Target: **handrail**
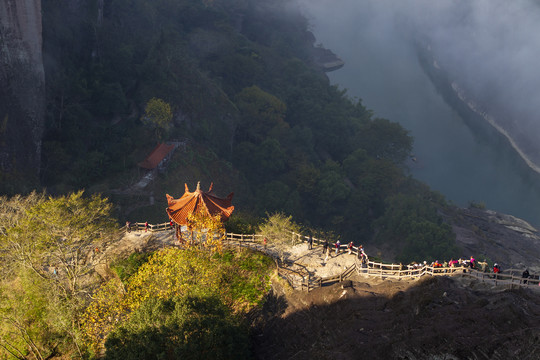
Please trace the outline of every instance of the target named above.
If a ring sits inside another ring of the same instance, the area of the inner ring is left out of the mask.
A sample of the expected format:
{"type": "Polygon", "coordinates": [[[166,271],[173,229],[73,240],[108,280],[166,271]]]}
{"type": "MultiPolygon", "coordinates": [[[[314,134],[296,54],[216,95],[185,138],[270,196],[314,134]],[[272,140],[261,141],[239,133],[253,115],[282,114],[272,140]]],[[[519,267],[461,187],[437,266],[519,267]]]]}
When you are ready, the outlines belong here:
{"type": "MultiPolygon", "coordinates": [[[[233,242],[238,242],[237,246],[248,247],[263,252],[275,259],[281,276],[285,278],[294,289],[295,286],[308,291],[314,288],[321,287],[325,284],[343,281],[347,277],[356,269],[359,275],[380,277],[382,279],[415,279],[426,275],[433,276],[453,276],[458,275],[471,277],[484,282],[490,282],[496,285],[506,285],[540,289],[540,280],[538,274],[530,274],[529,279],[514,275],[514,271],[518,273],[523,270],[515,269],[508,269],[498,274],[483,272],[463,266],[453,267],[434,267],[427,265],[415,268],[400,264],[388,264],[368,260],[365,267],[361,266],[358,256],[358,247],[353,246],[351,252],[356,255],[355,264],[339,274],[323,278],[311,278],[310,274],[305,275],[293,269],[280,266],[281,259],[267,250],[263,243],[264,235],[256,234],[245,234],[225,233],[224,239],[231,245],[237,245],[233,242]],[[302,279],[301,282],[291,277],[289,273],[294,273],[302,279]]],[[[130,223],[130,230],[152,232],[174,230],[176,226],[171,226],[169,222],[157,224],[136,223],[130,223]]],[[[306,243],[310,237],[291,231],[292,236],[306,243]]],[[[325,240],[312,237],[313,245],[321,245],[325,240]]],[[[348,244],[340,244],[339,250],[348,249],[348,244]]],[[[299,265],[292,261],[291,265],[299,265]]],[[[124,231],[129,230],[124,226],[124,231]]],[[[335,243],[330,243],[335,247],[335,243]]]]}

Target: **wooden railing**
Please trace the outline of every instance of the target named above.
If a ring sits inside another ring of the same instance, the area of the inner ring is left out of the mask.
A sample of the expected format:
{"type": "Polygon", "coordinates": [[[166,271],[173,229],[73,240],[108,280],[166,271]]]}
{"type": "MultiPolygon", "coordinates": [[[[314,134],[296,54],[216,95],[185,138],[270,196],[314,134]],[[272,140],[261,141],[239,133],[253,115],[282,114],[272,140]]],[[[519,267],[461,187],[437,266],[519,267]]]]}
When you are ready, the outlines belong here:
{"type": "Polygon", "coordinates": [[[408,278],[417,278],[426,275],[436,276],[453,275],[460,274],[468,270],[468,268],[458,267],[434,267],[427,265],[419,267],[410,267],[399,264],[388,264],[368,261],[365,267],[359,266],[359,260],[357,260],[357,270],[359,274],[384,278],[384,279],[389,278],[399,279],[408,278]]]}
{"type": "Polygon", "coordinates": [[[524,278],[520,275],[515,275],[514,272],[521,273],[521,271],[514,269],[506,270],[507,273],[503,272],[495,274],[481,271],[467,267],[434,267],[427,265],[417,268],[403,268],[403,266],[398,264],[387,264],[368,261],[367,267],[361,267],[357,261],[356,266],[357,271],[360,275],[380,277],[382,279],[412,279],[421,277],[426,275],[433,276],[458,276],[474,278],[486,283],[490,283],[495,286],[521,287],[534,288],[540,290],[540,282],[539,275],[531,274],[529,278],[524,278]]]}
{"type": "Polygon", "coordinates": [[[523,278],[521,275],[517,276],[512,273],[504,273],[509,271],[508,269],[504,272],[495,274],[491,273],[482,272],[475,270],[467,270],[466,276],[472,277],[480,280],[483,282],[487,282],[491,283],[496,286],[506,286],[510,288],[519,287],[532,288],[540,290],[540,281],[538,275],[532,274],[527,278],[523,278]]]}
{"type": "MultiPolygon", "coordinates": [[[[496,286],[521,287],[540,289],[540,280],[538,275],[531,274],[529,278],[522,278],[520,269],[509,269],[497,274],[480,271],[466,267],[434,267],[427,265],[415,268],[399,264],[387,264],[379,262],[368,261],[363,265],[358,255],[358,247],[353,246],[351,250],[356,256],[356,262],[340,274],[327,277],[312,277],[308,271],[301,272],[292,268],[294,266],[302,267],[301,264],[287,261],[266,247],[263,241],[265,235],[226,233],[224,245],[245,247],[262,252],[274,258],[279,275],[283,278],[294,288],[310,291],[315,288],[342,281],[351,276],[355,270],[359,275],[375,277],[382,279],[415,279],[424,276],[465,276],[474,278],[484,282],[488,282],[496,286]]],[[[131,223],[131,231],[145,231],[152,232],[173,230],[169,222],[154,225],[142,223],[131,223]]],[[[291,232],[291,245],[298,241],[308,243],[309,236],[291,232]]],[[[326,240],[313,237],[313,246],[321,246],[326,240]]],[[[348,244],[340,244],[339,251],[348,250],[348,244]]],[[[329,242],[330,250],[335,252],[335,243],[329,242]]]]}
{"type": "Polygon", "coordinates": [[[228,241],[248,242],[255,242],[260,243],[262,244],[264,237],[263,235],[249,234],[244,234],[226,233],[224,238],[228,241]]]}
{"type": "Polygon", "coordinates": [[[303,281],[300,288],[309,292],[313,289],[338,282],[342,282],[343,281],[350,276],[351,276],[356,268],[355,264],[354,264],[339,274],[328,277],[312,277],[314,278],[309,277],[303,281]]]}
{"type": "Polygon", "coordinates": [[[135,222],[137,223],[131,223],[130,225],[130,229],[128,230],[127,227],[123,227],[126,231],[141,231],[156,232],[160,231],[173,230],[175,226],[170,226],[169,222],[158,224],[148,224],[148,226],[147,227],[145,223],[141,223],[135,222]]]}

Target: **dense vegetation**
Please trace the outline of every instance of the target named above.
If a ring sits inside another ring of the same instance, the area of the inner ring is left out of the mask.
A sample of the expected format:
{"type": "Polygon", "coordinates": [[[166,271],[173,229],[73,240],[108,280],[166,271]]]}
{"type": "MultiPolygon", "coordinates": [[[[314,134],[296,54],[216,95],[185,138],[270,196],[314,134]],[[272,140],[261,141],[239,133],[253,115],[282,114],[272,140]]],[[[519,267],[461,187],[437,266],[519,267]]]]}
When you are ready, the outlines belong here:
{"type": "Polygon", "coordinates": [[[86,307],[88,298],[98,284],[94,277],[94,250],[115,237],[116,222],[111,216],[112,204],[98,196],[85,197],[81,191],[67,196],[48,198],[36,192],[24,197],[0,198],[0,269],[3,274],[0,284],[0,358],[43,359],[58,353],[76,353],[80,342],[80,315],[86,307]]]}
{"type": "Polygon", "coordinates": [[[151,254],[133,254],[127,259],[116,259],[112,267],[118,275],[98,276],[95,270],[98,261],[97,252],[118,239],[110,202],[98,196],[86,197],[81,192],[52,199],[35,193],[25,197],[1,198],[0,252],[2,256],[1,270],[4,275],[0,282],[0,359],[42,359],[63,356],[74,358],[95,358],[106,346],[108,359],[190,358],[213,359],[245,358],[249,356],[248,330],[243,315],[262,302],[268,290],[273,261],[261,254],[244,251],[224,251],[189,249],[164,249],[151,254]]]}
{"type": "Polygon", "coordinates": [[[82,327],[90,348],[98,350],[106,337],[107,358],[116,359],[205,358],[213,359],[246,358],[249,353],[247,328],[240,317],[262,301],[269,285],[269,271],[273,260],[260,254],[241,252],[210,253],[205,251],[169,249],[155,253],[130,276],[125,278],[122,285],[113,279],[101,287],[88,307],[82,319],[82,327]]]}
{"type": "Polygon", "coordinates": [[[399,260],[428,260],[458,256],[451,228],[442,221],[441,212],[449,209],[443,198],[407,175],[404,163],[412,149],[412,137],[397,123],[377,118],[358,100],[349,99],[345,91],[331,84],[313,59],[314,41],[306,20],[284,0],[143,0],[77,1],[43,0],[43,39],[47,94],[47,129],[43,144],[41,182],[51,196],[39,193],[0,198],[0,266],[4,276],[0,283],[0,358],[96,357],[105,345],[107,359],[186,358],[224,359],[249,357],[246,326],[242,319],[246,312],[260,304],[268,287],[270,261],[263,256],[241,252],[223,252],[166,250],[150,254],[136,254],[113,265],[116,273],[105,280],[94,273],[96,251],[115,240],[119,221],[164,221],[165,193],[181,196],[186,181],[191,187],[199,180],[235,194],[235,212],[228,227],[243,232],[254,232],[265,214],[278,213],[260,228],[271,237],[286,229],[306,229],[334,240],[381,243],[391,247],[399,260]],[[167,170],[141,193],[121,191],[141,178],[136,166],[160,140],[186,140],[186,149],[176,153],[167,170]],[[155,195],[156,205],[140,206],[149,193],[155,195]],[[112,197],[109,201],[96,193],[112,197]]]}
{"type": "Polygon", "coordinates": [[[139,0],[105,1],[102,9],[99,1],[79,2],[67,8],[62,1],[46,0],[43,4],[44,49],[46,64],[48,105],[46,138],[43,143],[42,182],[55,194],[83,188],[108,194],[113,188],[124,188],[137,179],[136,164],[162,139],[188,139],[187,151],[176,154],[165,173],[152,184],[157,204],[128,213],[139,199],[113,195],[121,219],[162,221],[166,193],[182,195],[184,182],[212,181],[225,191],[235,191],[236,214],[249,213],[258,216],[277,211],[292,215],[296,220],[314,228],[331,230],[347,239],[366,242],[376,239],[383,241],[391,235],[394,243],[412,248],[411,238],[431,227],[445,243],[446,253],[436,255],[428,251],[422,255],[447,256],[453,250],[451,234],[442,224],[435,210],[446,205],[444,201],[406,174],[403,164],[412,149],[412,138],[401,126],[385,119],[374,118],[359,100],[350,99],[345,91],[329,85],[328,79],[313,60],[314,38],[304,17],[286,0],[263,1],[139,0]],[[383,231],[381,235],[375,236],[392,214],[419,204],[424,210],[405,220],[410,222],[405,233],[383,231]],[[155,104],[164,116],[148,115],[155,104]],[[408,194],[398,202],[392,200],[401,193],[408,194]],[[420,221],[426,226],[415,226],[420,221]]]}

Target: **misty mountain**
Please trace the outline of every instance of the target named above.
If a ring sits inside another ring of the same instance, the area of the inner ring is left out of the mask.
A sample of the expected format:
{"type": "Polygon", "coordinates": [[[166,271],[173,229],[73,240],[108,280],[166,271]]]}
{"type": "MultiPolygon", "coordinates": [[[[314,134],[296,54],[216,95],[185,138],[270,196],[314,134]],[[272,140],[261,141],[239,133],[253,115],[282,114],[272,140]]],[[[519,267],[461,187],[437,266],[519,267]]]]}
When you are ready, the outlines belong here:
{"type": "MultiPolygon", "coordinates": [[[[237,229],[244,229],[267,213],[280,212],[291,215],[308,229],[328,236],[392,249],[387,255],[402,261],[467,256],[456,242],[450,219],[455,210],[442,195],[410,176],[408,169],[413,140],[410,132],[394,121],[379,117],[338,86],[331,85],[325,70],[340,68],[344,63],[331,52],[318,44],[308,20],[293,2],[162,0],[156,2],[119,0],[108,2],[72,2],[67,8],[62,2],[43,1],[43,52],[47,102],[41,161],[40,182],[51,194],[61,194],[83,188],[110,196],[115,204],[119,220],[162,222],[167,194],[181,196],[185,183],[203,182],[204,188],[214,181],[218,192],[235,193],[237,229]],[[134,187],[145,173],[137,166],[158,143],[171,140],[186,144],[172,158],[167,168],[142,189],[134,187]],[[172,108],[172,122],[159,132],[143,119],[146,105],[153,98],[160,99],[172,108]]],[[[14,188],[24,182],[3,183],[14,188]]]]}
{"type": "Polygon", "coordinates": [[[535,81],[534,52],[538,47],[533,24],[538,14],[537,2],[520,1],[510,4],[486,1],[407,1],[401,2],[364,0],[342,2],[337,8],[322,1],[302,2],[303,9],[314,25],[314,32],[322,43],[333,48],[348,63],[344,69],[330,75],[331,81],[348,89],[349,93],[364,99],[377,114],[392,119],[411,131],[415,139],[414,151],[415,161],[410,163],[411,173],[462,206],[472,201],[480,201],[499,211],[512,213],[536,223],[539,215],[540,188],[532,160],[538,155],[534,114],[535,81]]]}

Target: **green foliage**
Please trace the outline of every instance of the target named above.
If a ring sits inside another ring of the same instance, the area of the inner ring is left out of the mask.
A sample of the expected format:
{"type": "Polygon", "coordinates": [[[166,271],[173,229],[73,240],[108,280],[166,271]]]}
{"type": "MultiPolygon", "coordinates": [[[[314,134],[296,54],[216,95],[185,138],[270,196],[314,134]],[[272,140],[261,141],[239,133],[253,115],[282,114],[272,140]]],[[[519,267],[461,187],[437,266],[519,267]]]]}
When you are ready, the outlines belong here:
{"type": "Polygon", "coordinates": [[[287,211],[289,213],[295,213],[301,206],[301,201],[297,192],[289,187],[286,183],[276,180],[268,182],[261,186],[260,192],[258,197],[260,202],[257,208],[260,212],[264,211],[273,212],[287,211]]]}
{"type": "Polygon", "coordinates": [[[481,202],[470,201],[468,205],[469,207],[470,208],[484,210],[486,209],[486,207],[485,203],[481,202]]]}
{"type": "Polygon", "coordinates": [[[258,228],[259,224],[261,220],[257,217],[252,214],[239,211],[235,211],[233,214],[225,224],[226,232],[240,234],[254,234],[258,228]]]}
{"type": "Polygon", "coordinates": [[[16,196],[2,202],[3,226],[0,230],[0,243],[5,277],[1,283],[0,309],[8,320],[0,330],[2,334],[0,340],[10,344],[18,352],[30,354],[37,358],[44,358],[56,351],[67,353],[78,351],[80,343],[79,334],[79,321],[83,310],[86,306],[87,294],[96,284],[90,275],[94,268],[92,261],[93,249],[104,241],[111,240],[116,225],[110,214],[112,207],[108,200],[97,196],[84,197],[83,191],[65,196],[44,198],[46,196],[33,193],[25,197],[16,196]]]}
{"type": "Polygon", "coordinates": [[[245,359],[249,357],[247,329],[231,314],[229,309],[216,297],[183,297],[168,300],[156,299],[150,299],[143,303],[132,315],[129,320],[109,334],[106,343],[107,350],[105,359],[203,359],[245,359]]]}
{"type": "Polygon", "coordinates": [[[449,259],[459,254],[455,241],[455,236],[450,226],[444,223],[437,211],[437,207],[427,199],[415,196],[401,194],[388,198],[385,214],[376,222],[379,232],[376,239],[377,242],[394,244],[401,251],[396,260],[403,262],[442,259],[449,259]]]}
{"type": "Polygon", "coordinates": [[[116,272],[121,281],[125,283],[127,279],[134,275],[138,271],[139,267],[146,263],[152,254],[151,251],[147,253],[133,253],[126,259],[116,261],[110,266],[112,270],[116,272]]]}
{"type": "MultiPolygon", "coordinates": [[[[137,273],[128,278],[125,289],[119,281],[114,279],[104,284],[94,296],[94,300],[88,307],[82,318],[82,328],[90,348],[98,351],[104,340],[113,329],[119,342],[112,343],[111,347],[118,350],[124,340],[136,341],[127,333],[134,329],[130,324],[139,321],[137,317],[148,312],[147,304],[152,303],[164,304],[169,301],[183,301],[188,298],[217,299],[226,306],[227,312],[244,313],[261,302],[269,287],[269,274],[273,264],[271,259],[259,253],[243,252],[228,252],[211,254],[207,251],[170,249],[164,249],[153,254],[150,259],[139,267],[137,273]]],[[[144,337],[142,333],[140,341],[147,343],[148,348],[165,346],[156,337],[144,337]]],[[[146,322],[148,326],[159,328],[166,325],[162,317],[158,316],[146,322]]],[[[181,333],[178,323],[173,329],[177,339],[181,333]]],[[[204,354],[205,349],[199,349],[193,356],[204,354]]],[[[170,346],[180,346],[169,339],[170,346]]],[[[230,321],[227,314],[222,320],[230,321]]],[[[215,333],[218,342],[220,335],[215,333]]]]}
{"type": "Polygon", "coordinates": [[[387,159],[397,164],[402,163],[409,155],[412,150],[412,138],[408,135],[408,131],[406,130],[397,123],[384,119],[377,118],[366,125],[362,132],[358,136],[360,142],[370,155],[377,158],[387,159]]]}
{"type": "MultiPolygon", "coordinates": [[[[236,206],[259,217],[268,212],[285,212],[301,222],[313,224],[351,239],[372,239],[385,222],[395,218],[389,206],[400,193],[411,197],[423,192],[409,184],[403,164],[412,147],[411,135],[397,123],[376,117],[359,100],[350,98],[345,90],[330,85],[327,76],[314,66],[312,57],[314,41],[306,19],[281,0],[260,1],[136,0],[117,0],[104,3],[103,20],[98,25],[95,3],[75,9],[57,1],[44,2],[44,54],[51,59],[46,65],[48,103],[47,132],[43,149],[43,177],[45,184],[62,189],[87,187],[115,174],[131,170],[142,158],[140,149],[152,147],[152,129],[143,122],[150,123],[160,139],[168,130],[170,135],[189,138],[194,147],[209,149],[218,156],[198,156],[206,151],[185,152],[182,161],[169,169],[166,180],[156,179],[155,192],[175,183],[172,179],[207,177],[217,182],[230,180],[230,186],[237,189],[236,206]],[[216,171],[217,164],[231,164],[231,171],[216,171]]],[[[414,232],[426,231],[433,238],[434,229],[418,220],[414,232]]],[[[445,243],[446,236],[439,235],[434,237],[445,243]]]]}
{"type": "Polygon", "coordinates": [[[276,97],[262,90],[258,86],[253,86],[248,88],[244,88],[236,97],[236,105],[241,113],[240,122],[236,134],[237,141],[242,141],[247,140],[255,143],[259,143],[267,137],[267,133],[278,132],[280,128],[287,128],[288,126],[283,120],[286,109],[286,105],[276,97]]]}
{"type": "Polygon", "coordinates": [[[47,296],[47,284],[33,273],[23,268],[19,272],[15,281],[3,281],[0,287],[0,329],[0,343],[2,347],[0,358],[44,358],[54,353],[55,341],[63,336],[59,333],[60,328],[53,323],[48,321],[48,314],[52,312],[47,296]]]}
{"type": "Polygon", "coordinates": [[[274,213],[272,214],[267,214],[267,218],[265,222],[259,226],[258,234],[264,235],[267,239],[269,243],[291,243],[292,239],[292,232],[300,233],[301,227],[292,220],[292,216],[288,216],[282,213],[274,213]]]}
{"type": "Polygon", "coordinates": [[[153,98],[147,102],[144,113],[141,119],[143,123],[150,125],[154,128],[156,132],[156,136],[157,140],[162,140],[164,132],[168,130],[171,125],[173,114],[170,105],[161,99],[153,98]]]}

